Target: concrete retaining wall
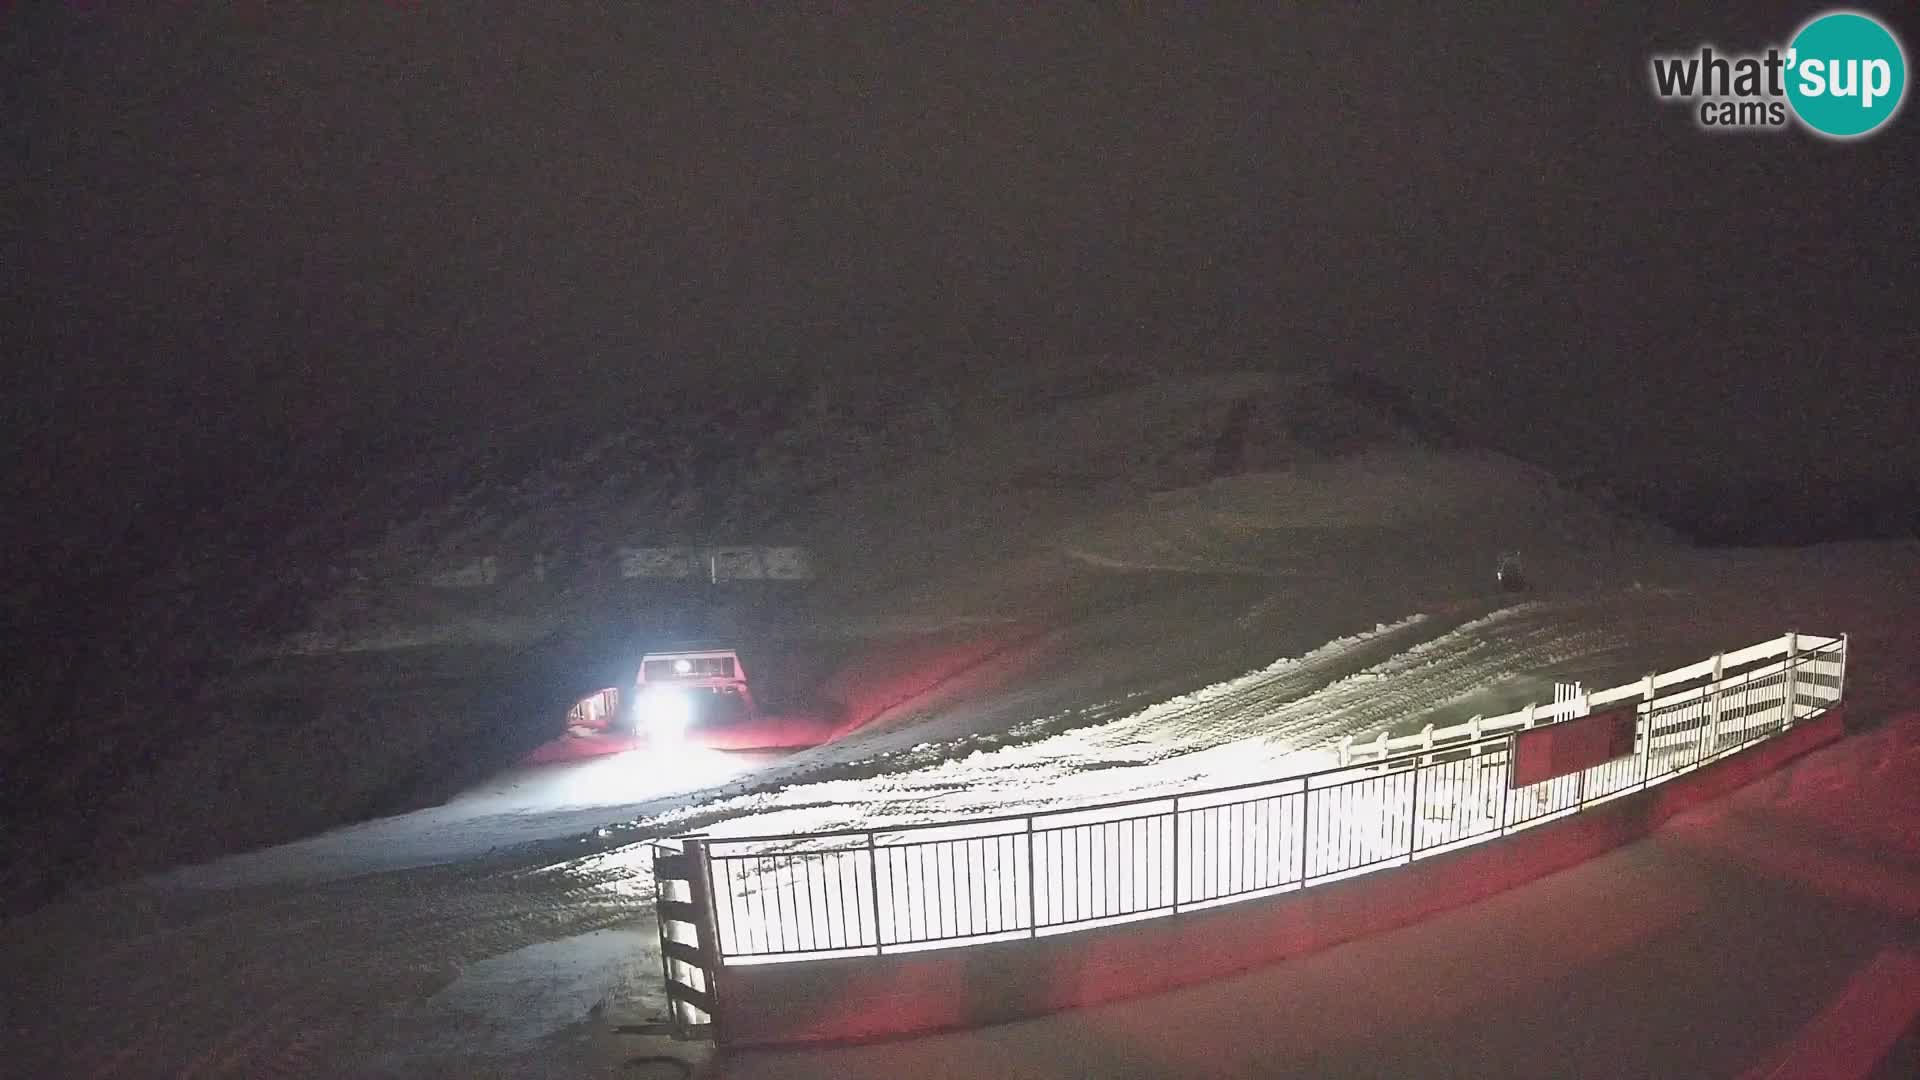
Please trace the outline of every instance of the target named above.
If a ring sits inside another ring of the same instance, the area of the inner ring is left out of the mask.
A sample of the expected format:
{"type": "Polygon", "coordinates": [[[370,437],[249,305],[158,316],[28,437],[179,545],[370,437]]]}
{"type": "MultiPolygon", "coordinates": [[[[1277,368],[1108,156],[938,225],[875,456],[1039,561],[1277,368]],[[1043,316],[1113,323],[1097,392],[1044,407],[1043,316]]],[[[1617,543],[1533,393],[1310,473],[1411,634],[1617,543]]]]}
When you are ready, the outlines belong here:
{"type": "Polygon", "coordinates": [[[989,1024],[1150,993],[1221,977],[1394,928],[1531,881],[1638,839],[1677,813],[1737,788],[1842,735],[1843,720],[1837,707],[1766,742],[1633,795],[1516,834],[1392,869],[1278,896],[1121,925],[1039,938],[901,954],[724,968],[720,985],[723,1023],[716,1038],[728,1046],[866,1040],[989,1024]]]}

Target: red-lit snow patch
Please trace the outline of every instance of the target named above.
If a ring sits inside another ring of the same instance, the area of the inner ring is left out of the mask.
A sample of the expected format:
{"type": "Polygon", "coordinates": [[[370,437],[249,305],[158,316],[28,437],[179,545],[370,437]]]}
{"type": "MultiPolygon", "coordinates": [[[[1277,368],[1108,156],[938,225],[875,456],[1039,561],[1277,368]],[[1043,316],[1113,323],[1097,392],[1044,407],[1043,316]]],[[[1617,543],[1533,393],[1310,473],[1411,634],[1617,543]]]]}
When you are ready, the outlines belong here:
{"type": "MultiPolygon", "coordinates": [[[[711,750],[796,749],[820,745],[885,720],[939,706],[969,694],[995,690],[1016,676],[1043,648],[1043,631],[1031,626],[1009,626],[992,633],[935,634],[888,642],[860,651],[829,676],[816,693],[820,706],[763,712],[749,721],[689,731],[689,744],[711,750]]],[[[647,736],[614,730],[581,735],[565,734],[537,748],[524,759],[523,764],[563,762],[649,749],[647,736]]]]}
{"type": "Polygon", "coordinates": [[[1863,1080],[1878,1075],[1899,1075],[1890,1070],[1878,1071],[1894,1046],[1920,1019],[1920,954],[1909,949],[1887,948],[1856,973],[1839,996],[1769,1062],[1748,1072],[1742,1080],[1863,1080]]]}
{"type": "Polygon", "coordinates": [[[887,643],[866,650],[846,663],[823,683],[819,696],[837,706],[841,714],[832,734],[837,738],[897,714],[931,706],[934,700],[965,692],[992,689],[1013,676],[1036,651],[1043,630],[1030,626],[1007,626],[990,633],[935,634],[887,643]]]}
{"type": "Polygon", "coordinates": [[[642,736],[614,733],[603,733],[587,736],[564,735],[537,748],[524,759],[524,764],[543,764],[579,760],[612,754],[645,749],[648,741],[642,736]]]}

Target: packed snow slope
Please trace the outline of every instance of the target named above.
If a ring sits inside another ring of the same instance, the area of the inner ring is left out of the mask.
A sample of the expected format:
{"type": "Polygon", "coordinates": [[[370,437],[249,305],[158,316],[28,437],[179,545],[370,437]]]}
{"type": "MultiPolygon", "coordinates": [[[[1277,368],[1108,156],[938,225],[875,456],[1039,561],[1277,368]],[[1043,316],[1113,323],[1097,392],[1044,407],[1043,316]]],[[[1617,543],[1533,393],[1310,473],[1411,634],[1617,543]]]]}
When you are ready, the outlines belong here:
{"type": "MultiPolygon", "coordinates": [[[[11,1056],[29,1075],[589,1075],[618,1063],[612,1020],[644,1020],[661,1006],[643,838],[696,828],[725,835],[880,824],[1046,807],[1270,775],[1316,760],[1339,736],[1450,721],[1549,698],[1558,678],[1608,685],[1788,630],[1854,633],[1853,697],[1890,699],[1878,678],[1912,660],[1914,546],[1842,546],[1797,552],[1694,552],[1577,498],[1534,469],[1382,425],[1356,445],[1322,448],[1243,419],[1242,445],[1220,449],[1233,410],[1256,416],[1285,392],[1235,375],[1168,388],[1019,398],[1034,415],[1015,436],[993,423],[927,457],[899,457],[802,496],[781,539],[826,553],[830,574],[797,592],[708,598],[524,588],[476,597],[348,583],[194,700],[195,717],[220,735],[183,744],[149,782],[174,817],[124,823],[121,844],[153,843],[152,864],[178,863],[192,832],[216,831],[216,844],[302,831],[316,836],[61,900],[0,926],[11,1056]],[[622,758],[481,777],[553,731],[570,693],[690,610],[741,633],[744,646],[788,657],[793,682],[932,635],[1009,635],[1004,646],[827,746],[780,757],[622,758]],[[454,757],[474,780],[436,805],[326,831],[367,813],[370,776],[396,801],[455,785],[454,757]],[[1539,588],[1519,598],[1492,589],[1493,554],[1517,547],[1539,588]],[[1190,428],[1161,424],[1168,400],[1199,418],[1190,428]],[[888,508],[887,521],[859,515],[867,499],[888,508]],[[252,833],[232,820],[243,810],[263,819],[252,833]]],[[[512,507],[480,493],[449,513],[471,530],[513,527],[512,507]]],[[[396,539],[386,557],[403,568],[410,549],[396,539]]]]}
{"type": "Polygon", "coordinates": [[[840,1080],[1002,1078],[1298,1077],[1602,1078],[1912,1078],[1920,995],[1920,683],[1908,653],[1898,705],[1874,725],[1728,795],[1688,810],[1642,841],[1494,897],[1406,926],[1285,962],[1168,993],[929,1037],[834,1047],[730,1053],[709,1074],[729,1080],[840,1080]]]}
{"type": "Polygon", "coordinates": [[[204,552],[129,584],[95,648],[14,702],[47,718],[11,731],[6,799],[34,836],[8,838],[6,893],[16,909],[78,882],[107,880],[440,802],[496,773],[553,735],[572,700],[629,676],[635,654],[665,639],[722,637],[755,656],[755,676],[774,697],[804,702],[833,676],[909,639],[1000,634],[1048,672],[1033,705],[1066,710],[1132,691],[1180,692],[1325,641],[1291,629],[1287,596],[1343,605],[1337,635],[1427,612],[1485,588],[1496,551],[1518,546],[1541,578],[1561,584],[1631,580],[1640,553],[1660,548],[1661,532],[1584,501],[1536,470],[1472,448],[1390,390],[1353,378],[1286,378],[1235,370],[1165,378],[1150,358],[1103,357],[1042,365],[983,381],[961,397],[921,395],[905,380],[727,389],[670,412],[601,401],[394,467],[353,497],[278,508],[293,526],[283,543],[236,558],[209,532],[204,552]],[[815,581],[713,587],[639,583],[580,571],[613,564],[622,546],[719,543],[804,545],[822,568],[815,581]],[[432,585],[444,571],[492,555],[523,568],[538,554],[555,573],[507,575],[484,589],[432,585]],[[1112,649],[1159,650],[1121,674],[1071,659],[1112,649]],[[1191,617],[1198,633],[1170,638],[1151,627],[1191,617]],[[1033,627],[1060,632],[1044,643],[1027,640],[1033,627]]]}
{"type": "Polygon", "coordinates": [[[1263,578],[1234,579],[1239,591],[1199,589],[1206,604],[1183,608],[1162,591],[1145,610],[1127,608],[1016,681],[886,719],[857,736],[712,785],[655,786],[627,800],[617,776],[552,805],[516,793],[519,777],[430,809],[64,901],[0,927],[0,960],[9,970],[10,1057],[30,1075],[200,1075],[583,1076],[616,1069],[623,1048],[607,1027],[659,1009],[644,837],[699,825],[718,834],[904,822],[952,814],[1043,807],[1286,769],[1342,732],[1408,725],[1545,697],[1554,678],[1618,681],[1794,627],[1853,633],[1849,707],[1862,724],[1912,705],[1920,601],[1907,586],[1920,557],[1915,545],[1854,545],[1795,552],[1666,553],[1625,586],[1546,591],[1518,603],[1487,594],[1340,631],[1366,605],[1273,589],[1263,578]],[[1229,632],[1218,645],[1264,637],[1267,659],[1199,687],[1104,695],[1094,687],[1137,685],[1139,663],[1179,653],[1110,648],[1229,632]]]}

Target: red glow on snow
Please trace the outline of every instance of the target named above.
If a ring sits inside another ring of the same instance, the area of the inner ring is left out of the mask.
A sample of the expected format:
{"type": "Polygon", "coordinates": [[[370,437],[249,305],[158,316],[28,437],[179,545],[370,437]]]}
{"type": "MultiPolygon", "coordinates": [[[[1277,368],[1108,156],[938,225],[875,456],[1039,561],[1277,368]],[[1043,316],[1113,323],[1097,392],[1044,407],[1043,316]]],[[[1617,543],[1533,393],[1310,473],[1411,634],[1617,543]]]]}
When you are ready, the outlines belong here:
{"type": "Polygon", "coordinates": [[[1878,954],[1848,982],[1844,990],[1771,1061],[1746,1073],[1742,1080],[1853,1080],[1894,1073],[1877,1073],[1890,1050],[1920,1019],[1920,954],[1902,948],[1887,948],[1878,954]]]}
{"type": "MultiPolygon", "coordinates": [[[[898,710],[925,705],[952,692],[979,693],[996,688],[1012,678],[1037,653],[1040,630],[1017,624],[986,633],[929,635],[876,645],[856,653],[822,683],[815,695],[820,704],[781,710],[764,709],[750,720],[688,732],[688,743],[707,750],[794,749],[820,745],[858,731],[898,710]]],[[[647,735],[610,729],[583,736],[564,735],[538,747],[524,759],[526,764],[562,762],[651,749],[647,735]]]]}
{"type": "Polygon", "coordinates": [[[966,636],[934,635],[878,645],[853,658],[825,681],[819,695],[837,706],[840,717],[833,734],[837,738],[869,725],[889,712],[904,707],[965,678],[972,690],[990,689],[1011,672],[990,673],[985,670],[1033,643],[1039,631],[1032,627],[1012,626],[966,636]]]}
{"type": "MultiPolygon", "coordinates": [[[[1721,797],[1840,735],[1841,718],[1837,709],[1749,750],[1645,791],[1508,837],[1397,868],[1271,898],[1053,937],[872,957],[729,968],[731,1037],[743,1043],[782,1043],[873,1038],[975,1026],[1176,989],[1370,937],[1485,901],[1499,902],[1499,894],[1583,863],[1641,837],[1671,818],[1721,797]]],[[[1597,961],[1695,913],[1705,901],[1674,881],[1644,891],[1655,906],[1642,912],[1615,895],[1605,904],[1572,903],[1532,947],[1514,947],[1502,962],[1533,952],[1555,958],[1554,967],[1597,961]]],[[[1538,921],[1518,936],[1542,931],[1538,921]]]]}

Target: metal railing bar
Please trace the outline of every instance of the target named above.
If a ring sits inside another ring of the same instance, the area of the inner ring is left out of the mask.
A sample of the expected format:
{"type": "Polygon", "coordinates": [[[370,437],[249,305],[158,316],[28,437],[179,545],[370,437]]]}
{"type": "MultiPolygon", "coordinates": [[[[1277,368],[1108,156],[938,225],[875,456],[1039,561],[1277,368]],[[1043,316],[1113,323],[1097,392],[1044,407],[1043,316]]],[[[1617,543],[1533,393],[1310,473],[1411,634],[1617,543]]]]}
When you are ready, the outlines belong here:
{"type": "MultiPolygon", "coordinates": [[[[1126,918],[1156,912],[1164,912],[1170,915],[1174,913],[1171,905],[1160,904],[1113,912],[1107,915],[1045,921],[1031,928],[1035,932],[1111,919],[1126,918]]],[[[1200,901],[1188,901],[1189,906],[1200,901]]]]}
{"type": "MultiPolygon", "coordinates": [[[[1511,812],[1511,789],[1502,783],[1502,819],[1478,825],[1461,822],[1458,833],[1432,843],[1419,843],[1417,796],[1411,805],[1413,837],[1403,849],[1401,845],[1377,840],[1361,844],[1366,829],[1345,829],[1331,854],[1336,865],[1312,869],[1310,831],[1317,819],[1325,819],[1329,808],[1325,799],[1313,797],[1331,792],[1345,793],[1362,783],[1373,783],[1379,791],[1394,778],[1379,776],[1321,789],[1181,812],[1178,816],[1169,813],[1045,830],[1028,834],[1030,859],[1035,836],[1070,834],[1074,865],[1079,866],[1080,833],[1084,830],[1091,840],[1096,831],[1104,836],[1118,835],[1118,831],[1107,827],[1124,825],[1136,831],[1149,822],[1167,821],[1177,839],[1179,818],[1190,820],[1197,814],[1210,814],[1213,842],[1203,846],[1203,854],[1213,859],[1206,884],[1184,902],[1189,905],[1209,905],[1239,897],[1291,887],[1306,888],[1330,879],[1346,877],[1408,860],[1422,854],[1506,834],[1578,812],[1581,808],[1628,793],[1636,787],[1631,782],[1588,799],[1557,806],[1571,777],[1562,777],[1546,783],[1557,786],[1546,790],[1547,798],[1539,811],[1514,818],[1511,812]],[[1246,854],[1250,836],[1243,807],[1251,805],[1261,812],[1264,804],[1294,799],[1300,804],[1297,830],[1274,830],[1277,845],[1283,831],[1297,831],[1302,837],[1302,865],[1295,875],[1276,858],[1257,870],[1250,882],[1247,875],[1257,861],[1246,854]],[[1234,869],[1238,882],[1229,887],[1221,875],[1227,868],[1219,860],[1229,849],[1218,840],[1221,835],[1238,835],[1242,860],[1234,869]],[[1239,819],[1229,828],[1223,814],[1231,808],[1239,819]],[[1277,880],[1268,881],[1264,876],[1269,867],[1277,880]]],[[[1177,904],[1122,899],[1120,883],[1133,873],[1129,868],[1123,876],[1119,862],[1098,864],[1109,887],[1104,898],[1108,906],[1098,907],[1091,889],[1083,902],[1079,890],[1063,891],[1061,900],[1071,902],[1071,913],[1063,910],[1058,917],[1042,917],[1036,904],[1030,904],[1026,925],[995,929],[969,918],[963,927],[958,918],[949,919],[942,913],[933,924],[922,918],[916,927],[910,913],[907,935],[887,940],[882,930],[877,886],[873,891],[876,942],[872,945],[846,946],[836,943],[852,939],[821,934],[816,923],[799,926],[799,902],[797,874],[772,889],[753,890],[763,913],[761,923],[763,947],[725,950],[726,955],[747,958],[820,954],[870,948],[885,951],[886,945],[918,945],[998,937],[1025,930],[1029,933],[1177,910],[1177,904]],[[777,948],[764,931],[772,921],[782,922],[777,948]],[[764,919],[770,891],[776,920],[764,919]]],[[[1758,724],[1737,723],[1741,719],[1770,708],[1777,713],[1786,706],[1783,700],[1748,701],[1750,688],[1742,687],[1735,726],[1743,738],[1704,756],[1698,743],[1688,746],[1684,752],[1668,754],[1651,751],[1644,739],[1634,762],[1643,774],[1642,787],[1650,777],[1663,779],[1733,753],[1743,747],[1784,730],[1779,718],[1758,724]]],[[[919,859],[910,858],[906,849],[931,847],[940,842],[971,854],[982,847],[978,841],[1008,839],[1019,834],[1001,834],[989,837],[971,837],[874,849],[872,856],[897,850],[912,870],[921,893],[927,890],[929,850],[919,859]]],[[[716,856],[713,861],[744,862],[753,857],[758,876],[767,874],[767,864],[793,863],[803,860],[832,868],[847,851],[805,853],[799,856],[716,856]]],[[[1473,806],[1478,798],[1475,784],[1460,782],[1456,770],[1448,770],[1458,798],[1473,806]]],[[[946,887],[937,859],[931,868],[935,897],[952,899],[958,895],[946,887]]],[[[1429,764],[1408,778],[1409,789],[1422,773],[1432,773],[1458,762],[1450,761],[1437,766],[1429,764]]],[[[739,918],[741,896],[729,896],[729,915],[739,918]]],[[[1096,863],[1089,862],[1085,874],[1076,874],[1090,885],[1096,863]]],[[[811,882],[819,874],[808,874],[805,880],[809,898],[813,897],[811,882]]],[[[1036,875],[1029,875],[1028,888],[1037,893],[1036,875]]],[[[970,898],[977,892],[969,876],[966,892],[970,898]]],[[[1067,845],[1055,844],[1056,855],[1062,855],[1067,845]]],[[[1152,900],[1161,890],[1150,888],[1146,895],[1152,900]]],[[[877,872],[877,859],[870,856],[870,870],[877,872]]],[[[1442,835],[1456,832],[1450,824],[1442,835]]],[[[1810,716],[1828,711],[1823,706],[1810,716]]],[[[1160,865],[1149,855],[1149,865],[1160,865]]]]}
{"type": "MultiPolygon", "coordinates": [[[[1483,737],[1442,745],[1430,728],[1421,747],[1380,757],[1281,777],[1032,813],[827,832],[708,838],[707,875],[730,895],[713,913],[721,956],[748,959],[867,952],[1046,932],[1146,917],[1354,876],[1530,828],[1651,786],[1762,742],[1835,707],[1844,688],[1846,640],[1799,637],[1763,643],[1707,662],[1721,677],[1696,688],[1639,702],[1633,755],[1517,790],[1509,782],[1515,732],[1478,725],[1483,737]],[[715,852],[714,847],[789,844],[785,850],[715,852]],[[1261,794],[1191,807],[1182,803],[1258,790],[1261,794]],[[1786,659],[1730,673],[1726,667],[1759,663],[1798,646],[1786,659]],[[884,868],[890,899],[880,896],[884,868]],[[971,834],[929,837],[936,830],[971,834]]],[[[1660,678],[1649,675],[1627,689],[1651,695],[1660,678]]]]}

